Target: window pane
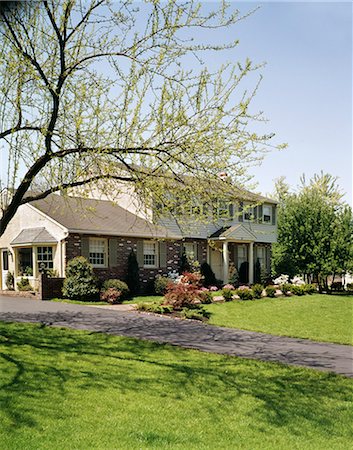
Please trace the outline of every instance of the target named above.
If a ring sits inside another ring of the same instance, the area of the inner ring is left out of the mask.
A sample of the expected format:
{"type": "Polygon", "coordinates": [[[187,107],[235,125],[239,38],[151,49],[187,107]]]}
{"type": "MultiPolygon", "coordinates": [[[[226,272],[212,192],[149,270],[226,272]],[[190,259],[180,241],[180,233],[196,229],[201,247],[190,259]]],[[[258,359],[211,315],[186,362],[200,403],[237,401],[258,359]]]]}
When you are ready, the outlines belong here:
{"type": "Polygon", "coordinates": [[[89,261],[92,265],[97,266],[105,266],[106,241],[105,239],[101,239],[95,238],[89,240],[89,261]]]}
{"type": "Polygon", "coordinates": [[[53,269],[53,247],[50,247],[46,246],[44,247],[37,247],[37,263],[38,269],[39,271],[44,270],[53,269]]]}
{"type": "Polygon", "coordinates": [[[157,249],[156,245],[158,245],[154,242],[144,242],[144,266],[156,266],[156,262],[157,258],[156,257],[157,253],[157,249]]]}

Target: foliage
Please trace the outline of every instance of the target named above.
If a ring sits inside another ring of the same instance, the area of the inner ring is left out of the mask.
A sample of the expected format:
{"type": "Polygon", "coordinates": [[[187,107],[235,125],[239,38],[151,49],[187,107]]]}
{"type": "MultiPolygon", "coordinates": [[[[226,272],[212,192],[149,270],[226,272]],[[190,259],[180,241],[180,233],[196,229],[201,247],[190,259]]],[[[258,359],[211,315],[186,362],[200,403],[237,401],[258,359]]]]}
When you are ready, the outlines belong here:
{"type": "Polygon", "coordinates": [[[200,294],[200,299],[202,304],[211,304],[213,299],[211,292],[207,291],[202,291],[201,289],[200,294]]]}
{"type": "Polygon", "coordinates": [[[332,282],[330,286],[330,290],[333,291],[343,291],[344,286],[343,286],[342,282],[332,282]]]}
{"type": "Polygon", "coordinates": [[[245,261],[240,265],[239,272],[239,283],[248,283],[249,279],[249,263],[246,261],[245,261]]]}
{"type": "Polygon", "coordinates": [[[232,261],[229,265],[228,282],[230,284],[234,286],[238,286],[239,284],[239,274],[237,269],[234,263],[232,261]]]}
{"type": "Polygon", "coordinates": [[[200,272],[184,272],[182,275],[181,279],[181,283],[183,283],[195,286],[196,287],[201,287],[202,283],[202,276],[200,272]]]}
{"type": "Polygon", "coordinates": [[[317,286],[313,284],[305,284],[304,287],[305,293],[311,295],[317,292],[317,286]]]}
{"type": "Polygon", "coordinates": [[[185,250],[184,249],[181,255],[179,269],[180,273],[189,272],[190,270],[191,269],[189,260],[186,254],[185,250]]]}
{"type": "Polygon", "coordinates": [[[235,292],[236,296],[237,294],[241,300],[253,300],[254,296],[254,295],[251,289],[242,289],[238,288],[235,292]]]}
{"type": "Polygon", "coordinates": [[[281,286],[279,285],[287,284],[289,281],[289,275],[281,274],[280,276],[273,280],[273,284],[276,285],[281,286]]]}
{"type": "Polygon", "coordinates": [[[303,178],[300,191],[295,194],[286,194],[278,209],[278,241],[273,250],[273,265],[275,273],[287,273],[292,277],[300,272],[308,280],[318,280],[320,289],[328,289],[327,279],[329,275],[343,274],[349,271],[353,264],[353,222],[352,211],[349,206],[342,203],[341,196],[334,177],[322,174],[320,176],[315,175],[307,184],[303,178]]]}
{"type": "Polygon", "coordinates": [[[17,287],[19,291],[33,291],[33,288],[30,283],[28,279],[29,278],[23,277],[22,276],[19,282],[17,282],[17,287]]]}
{"type": "Polygon", "coordinates": [[[198,273],[185,272],[182,276],[180,282],[176,284],[172,284],[168,285],[164,304],[172,306],[174,310],[179,311],[185,307],[189,307],[194,304],[199,302],[201,303],[204,295],[203,291],[200,289],[201,285],[202,275],[198,273]]]}
{"type": "Polygon", "coordinates": [[[233,299],[233,290],[229,288],[224,287],[221,292],[221,293],[223,297],[226,302],[228,301],[232,301],[233,299]]]}
{"type": "Polygon", "coordinates": [[[291,291],[293,295],[302,296],[306,294],[306,290],[305,285],[299,284],[301,285],[296,284],[292,284],[291,287],[291,291]]]}
{"type": "Polygon", "coordinates": [[[121,303],[122,299],[122,292],[119,290],[113,287],[109,287],[100,293],[100,299],[101,301],[105,301],[111,304],[116,304],[121,303]]]}
{"type": "Polygon", "coordinates": [[[295,276],[291,281],[292,284],[295,285],[305,285],[305,282],[302,277],[298,276],[295,276]]]}
{"type": "Polygon", "coordinates": [[[260,284],[254,284],[251,289],[253,293],[254,298],[256,299],[260,299],[262,297],[262,293],[264,289],[264,286],[260,284]]]}
{"type": "Polygon", "coordinates": [[[203,277],[203,285],[207,287],[212,286],[217,284],[216,278],[214,273],[210,266],[207,262],[203,262],[200,267],[200,271],[203,277]]]}
{"type": "Polygon", "coordinates": [[[140,287],[139,268],[136,256],[136,254],[132,249],[128,257],[128,265],[126,281],[127,284],[131,294],[135,295],[140,292],[140,287]]]}
{"type": "Polygon", "coordinates": [[[229,289],[227,290],[231,289],[229,290],[235,290],[235,287],[233,285],[228,283],[229,284],[224,285],[223,288],[224,289],[229,289]]]}
{"type": "Polygon", "coordinates": [[[353,283],[349,283],[346,285],[346,289],[349,291],[353,291],[353,283]]]}
{"type": "Polygon", "coordinates": [[[26,266],[24,270],[24,275],[31,277],[33,276],[33,268],[30,266],[26,266]]]}
{"type": "Polygon", "coordinates": [[[125,282],[118,279],[109,279],[105,281],[104,281],[102,291],[107,290],[112,288],[116,290],[121,292],[121,300],[123,300],[129,297],[130,291],[128,286],[125,282]]]}
{"type": "Polygon", "coordinates": [[[167,314],[172,312],[174,308],[170,305],[161,304],[160,302],[152,302],[150,303],[138,303],[136,307],[137,310],[141,311],[150,312],[158,314],[167,314]]]}
{"type": "Polygon", "coordinates": [[[292,284],[288,283],[285,283],[279,286],[279,287],[282,292],[285,296],[289,296],[292,292],[292,284]]]}
{"type": "Polygon", "coordinates": [[[49,279],[50,278],[58,278],[59,276],[59,272],[55,269],[46,269],[45,272],[49,279]]]}
{"type": "Polygon", "coordinates": [[[172,282],[168,277],[160,275],[157,275],[154,282],[154,290],[156,294],[163,295],[166,293],[167,288],[168,284],[172,282]]]}
{"type": "Polygon", "coordinates": [[[181,316],[187,319],[199,320],[204,321],[208,319],[210,317],[211,313],[202,307],[198,305],[194,305],[194,307],[192,308],[183,308],[181,312],[181,316]]]}
{"type": "Polygon", "coordinates": [[[272,286],[268,286],[265,288],[266,296],[270,298],[271,298],[275,297],[276,289],[276,288],[272,286]]]}
{"type": "Polygon", "coordinates": [[[5,283],[8,290],[14,290],[14,276],[12,272],[11,271],[7,271],[9,272],[7,273],[5,283]]]}
{"type": "Polygon", "coordinates": [[[99,290],[97,284],[97,280],[93,272],[92,267],[85,257],[80,256],[74,258],[68,262],[66,269],[66,278],[65,278],[62,291],[64,296],[70,299],[75,299],[84,301],[92,301],[98,297],[99,290]]]}

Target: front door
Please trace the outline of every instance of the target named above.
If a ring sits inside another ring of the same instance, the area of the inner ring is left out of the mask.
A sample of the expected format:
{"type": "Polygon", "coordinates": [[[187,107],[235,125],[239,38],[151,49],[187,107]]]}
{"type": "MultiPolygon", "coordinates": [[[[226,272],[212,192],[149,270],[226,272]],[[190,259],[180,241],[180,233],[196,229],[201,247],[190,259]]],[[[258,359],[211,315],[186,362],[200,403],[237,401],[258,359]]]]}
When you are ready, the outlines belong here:
{"type": "Polygon", "coordinates": [[[214,247],[210,246],[209,248],[210,252],[210,265],[212,269],[215,274],[216,279],[221,280],[223,280],[223,258],[221,248],[216,246],[214,247]]]}
{"type": "Polygon", "coordinates": [[[6,280],[8,272],[8,251],[6,250],[2,250],[1,253],[1,264],[2,272],[1,277],[2,275],[1,281],[2,279],[2,285],[1,285],[3,290],[7,289],[6,282],[6,280]]]}

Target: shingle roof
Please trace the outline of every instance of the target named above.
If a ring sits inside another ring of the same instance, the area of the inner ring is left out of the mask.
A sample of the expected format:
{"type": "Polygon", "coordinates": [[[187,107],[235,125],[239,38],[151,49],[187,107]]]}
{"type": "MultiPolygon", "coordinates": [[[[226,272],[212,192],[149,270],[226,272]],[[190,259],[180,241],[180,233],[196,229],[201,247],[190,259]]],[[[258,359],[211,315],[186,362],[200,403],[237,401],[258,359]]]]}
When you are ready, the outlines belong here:
{"type": "Polygon", "coordinates": [[[242,240],[246,239],[251,241],[252,240],[256,240],[256,235],[250,230],[246,228],[241,224],[236,224],[236,225],[229,227],[220,229],[211,235],[210,238],[229,239],[237,239],[242,240]]]}
{"type": "Polygon", "coordinates": [[[11,243],[11,245],[29,244],[36,243],[52,243],[58,241],[43,227],[38,227],[40,228],[35,228],[23,229],[15,239],[11,243]]]}
{"type": "Polygon", "coordinates": [[[30,204],[72,232],[77,232],[97,234],[104,234],[120,236],[158,238],[179,238],[182,236],[175,236],[164,227],[156,225],[132,213],[110,201],[63,196],[55,194],[52,194],[44,199],[31,202],[30,204]]]}

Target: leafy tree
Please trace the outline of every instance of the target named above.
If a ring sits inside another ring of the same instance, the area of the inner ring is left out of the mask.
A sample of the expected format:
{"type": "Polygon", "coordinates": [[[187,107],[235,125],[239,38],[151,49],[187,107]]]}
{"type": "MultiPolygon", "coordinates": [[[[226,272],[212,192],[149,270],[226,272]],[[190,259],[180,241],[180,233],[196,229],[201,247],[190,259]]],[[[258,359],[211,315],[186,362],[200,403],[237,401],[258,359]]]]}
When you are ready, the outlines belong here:
{"type": "Polygon", "coordinates": [[[309,280],[313,277],[318,281],[321,287],[327,288],[327,275],[342,274],[352,268],[353,252],[353,225],[351,208],[341,203],[342,195],[337,187],[337,179],[327,174],[313,176],[308,185],[303,177],[300,191],[296,194],[287,194],[280,205],[278,211],[278,244],[274,245],[273,258],[273,266],[275,274],[285,273],[291,276],[295,274],[302,274],[309,280]]]}
{"type": "Polygon", "coordinates": [[[218,177],[220,170],[240,186],[247,180],[246,167],[262,157],[272,135],[258,135],[251,127],[253,121],[262,119],[261,114],[251,113],[249,107],[259,85],[242,87],[243,78],[260,67],[248,60],[222,66],[217,70],[207,70],[201,58],[236,47],[238,40],[215,45],[217,29],[227,29],[230,36],[235,34],[234,25],[243,18],[238,11],[222,2],[218,10],[212,11],[192,2],[166,1],[148,1],[140,5],[130,2],[110,2],[106,0],[43,0],[34,2],[21,2],[21,8],[0,8],[0,137],[4,178],[0,187],[1,208],[0,237],[20,205],[45,197],[53,192],[79,188],[82,194],[101,181],[111,180],[114,184],[102,183],[101,188],[117,194],[129,184],[147,210],[157,201],[161,206],[157,211],[174,210],[181,204],[188,209],[194,198],[212,201],[223,193],[231,193],[229,182],[220,183],[218,177]],[[204,189],[214,181],[214,189],[204,189]]]}

